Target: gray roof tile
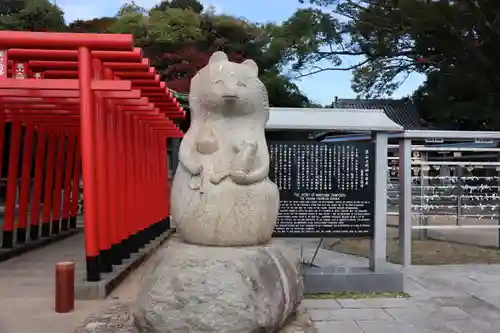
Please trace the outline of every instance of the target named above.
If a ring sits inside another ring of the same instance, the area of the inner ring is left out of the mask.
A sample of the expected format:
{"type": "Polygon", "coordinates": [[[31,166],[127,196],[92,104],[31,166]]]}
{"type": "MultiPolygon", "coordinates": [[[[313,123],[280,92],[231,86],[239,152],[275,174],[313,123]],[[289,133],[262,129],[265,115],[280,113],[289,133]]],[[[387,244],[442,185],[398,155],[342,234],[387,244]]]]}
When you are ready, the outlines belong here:
{"type": "Polygon", "coordinates": [[[332,108],[372,109],[382,109],[390,119],[402,126],[406,130],[426,130],[433,129],[433,126],[422,119],[411,101],[384,99],[368,99],[364,100],[358,99],[338,99],[332,104],[332,108]]]}

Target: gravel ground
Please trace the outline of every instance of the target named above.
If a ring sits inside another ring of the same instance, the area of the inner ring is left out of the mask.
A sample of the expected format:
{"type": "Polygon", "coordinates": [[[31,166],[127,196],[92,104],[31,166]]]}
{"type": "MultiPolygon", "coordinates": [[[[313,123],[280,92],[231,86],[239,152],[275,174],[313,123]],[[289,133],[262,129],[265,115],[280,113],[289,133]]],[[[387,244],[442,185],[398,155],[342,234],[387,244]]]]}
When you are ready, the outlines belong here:
{"type": "MultiPolygon", "coordinates": [[[[414,240],[412,243],[412,264],[417,265],[476,264],[496,264],[500,263],[500,250],[492,248],[435,240],[414,240]]],[[[361,256],[368,257],[370,249],[370,241],[367,239],[331,239],[329,249],[339,252],[361,256]]],[[[387,239],[387,249],[388,261],[399,264],[398,252],[398,239],[387,239]]]]}

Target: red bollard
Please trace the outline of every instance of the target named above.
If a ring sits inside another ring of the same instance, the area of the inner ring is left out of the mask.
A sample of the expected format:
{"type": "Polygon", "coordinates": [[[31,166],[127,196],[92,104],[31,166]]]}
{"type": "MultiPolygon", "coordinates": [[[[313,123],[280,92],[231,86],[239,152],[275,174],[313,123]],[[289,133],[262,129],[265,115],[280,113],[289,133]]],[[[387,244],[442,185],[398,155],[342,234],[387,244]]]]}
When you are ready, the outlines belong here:
{"type": "Polygon", "coordinates": [[[75,264],[72,262],[59,262],[56,266],[55,296],[55,311],[58,313],[68,313],[74,310],[75,304],[74,288],[75,270],[75,264]]]}

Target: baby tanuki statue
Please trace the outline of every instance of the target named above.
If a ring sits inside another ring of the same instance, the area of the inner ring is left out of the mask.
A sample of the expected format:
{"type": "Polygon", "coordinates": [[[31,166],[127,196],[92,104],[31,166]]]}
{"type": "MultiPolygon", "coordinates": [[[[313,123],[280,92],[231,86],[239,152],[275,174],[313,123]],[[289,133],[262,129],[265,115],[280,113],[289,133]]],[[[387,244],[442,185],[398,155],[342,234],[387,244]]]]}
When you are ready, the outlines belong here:
{"type": "Polygon", "coordinates": [[[270,243],[279,210],[279,194],[277,186],[269,180],[269,156],[264,130],[269,114],[268,98],[266,88],[258,77],[258,67],[254,61],[248,59],[241,64],[230,62],[224,52],[215,52],[207,65],[192,79],[189,99],[191,114],[191,124],[180,146],[178,167],[172,184],[171,201],[172,221],[182,237],[169,242],[166,248],[159,252],[153,270],[145,276],[134,314],[136,325],[141,333],[277,333],[301,301],[303,288],[300,270],[300,261],[296,254],[280,244],[270,243]]]}

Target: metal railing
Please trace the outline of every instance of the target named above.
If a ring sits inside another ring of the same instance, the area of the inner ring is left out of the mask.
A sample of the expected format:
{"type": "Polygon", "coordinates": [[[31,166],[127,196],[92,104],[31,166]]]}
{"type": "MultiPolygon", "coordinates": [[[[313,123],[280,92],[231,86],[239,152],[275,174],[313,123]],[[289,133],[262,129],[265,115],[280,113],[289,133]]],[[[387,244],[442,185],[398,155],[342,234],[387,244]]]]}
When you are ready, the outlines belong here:
{"type": "MultiPolygon", "coordinates": [[[[427,230],[439,230],[448,231],[460,229],[500,229],[500,149],[493,144],[488,147],[469,140],[458,146],[454,144],[446,146],[444,143],[439,145],[414,145],[411,138],[401,139],[400,145],[389,145],[387,202],[389,216],[399,216],[398,227],[406,230],[406,237],[411,239],[412,230],[418,230],[421,238],[427,238],[427,230]],[[403,160],[403,171],[400,166],[400,156],[403,160]]],[[[407,252],[404,262],[408,265],[412,258],[407,252]]],[[[406,238],[406,250],[411,248],[406,238]]]]}

